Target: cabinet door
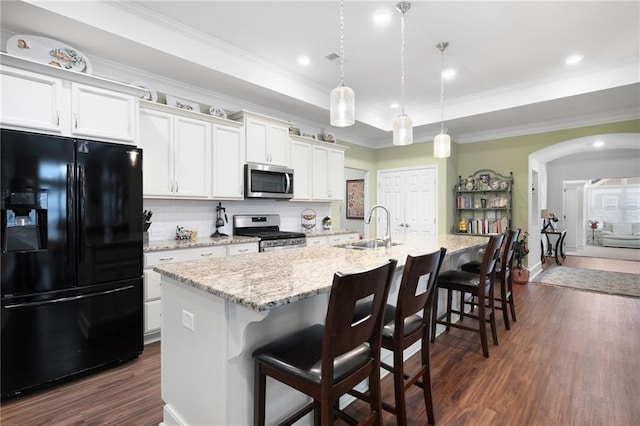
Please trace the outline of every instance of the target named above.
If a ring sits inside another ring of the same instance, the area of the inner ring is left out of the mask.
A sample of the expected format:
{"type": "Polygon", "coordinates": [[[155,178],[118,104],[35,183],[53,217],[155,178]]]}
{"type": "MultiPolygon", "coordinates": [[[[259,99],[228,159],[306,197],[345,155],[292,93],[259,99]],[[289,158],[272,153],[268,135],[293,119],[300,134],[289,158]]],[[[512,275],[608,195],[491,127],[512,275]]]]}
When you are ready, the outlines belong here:
{"type": "Polygon", "coordinates": [[[287,127],[271,124],[269,127],[269,137],[267,145],[267,148],[270,164],[279,165],[289,167],[290,163],[290,144],[291,144],[287,127]]]}
{"type": "Polygon", "coordinates": [[[312,194],[313,200],[330,200],[330,197],[328,184],[329,180],[328,175],[329,151],[328,148],[315,146],[313,148],[313,173],[312,194]]]}
{"type": "MultiPolygon", "coordinates": [[[[58,133],[62,132],[61,114],[63,113],[62,96],[62,81],[58,79],[12,68],[1,66],[0,71],[0,87],[2,87],[0,124],[58,133]]],[[[63,118],[68,119],[68,115],[63,118]]]]}
{"type": "Polygon", "coordinates": [[[244,182],[243,177],[244,155],[244,142],[242,136],[243,129],[215,125],[213,128],[213,160],[212,168],[213,178],[212,197],[224,199],[244,199],[244,182]]]}
{"type": "Polygon", "coordinates": [[[143,196],[172,196],[173,180],[173,117],[168,114],[156,111],[140,110],[139,146],[143,149],[143,196]]]}
{"type": "Polygon", "coordinates": [[[327,166],[328,190],[329,198],[334,201],[344,200],[345,183],[344,176],[344,152],[340,150],[329,149],[327,155],[327,166]]]}
{"type": "Polygon", "coordinates": [[[173,193],[178,196],[199,197],[209,197],[211,177],[210,173],[211,163],[211,150],[212,140],[210,123],[183,117],[174,117],[174,184],[173,193]]]}
{"type": "Polygon", "coordinates": [[[297,141],[292,141],[291,146],[291,167],[294,171],[294,200],[306,200],[311,199],[311,183],[313,179],[312,154],[312,146],[308,143],[297,141]]]}
{"type": "Polygon", "coordinates": [[[72,82],[72,123],[71,132],[73,136],[94,137],[115,140],[123,142],[135,143],[137,110],[137,102],[133,96],[128,95],[84,85],[72,82]]]}
{"type": "Polygon", "coordinates": [[[245,123],[246,129],[246,161],[249,162],[260,163],[264,164],[269,162],[267,147],[267,140],[269,132],[269,127],[268,123],[248,118],[247,118],[245,123]]]}
{"type": "Polygon", "coordinates": [[[315,237],[307,237],[306,240],[306,246],[309,247],[319,247],[324,246],[328,244],[328,240],[327,236],[319,236],[315,237]]]}

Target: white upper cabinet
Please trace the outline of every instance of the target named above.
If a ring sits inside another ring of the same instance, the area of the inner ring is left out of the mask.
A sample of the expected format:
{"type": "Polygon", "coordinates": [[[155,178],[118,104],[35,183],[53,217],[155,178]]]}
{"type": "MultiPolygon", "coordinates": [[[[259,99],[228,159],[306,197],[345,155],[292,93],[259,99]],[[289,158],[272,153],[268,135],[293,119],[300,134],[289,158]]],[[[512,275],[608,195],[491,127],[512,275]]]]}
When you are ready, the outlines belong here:
{"type": "Polygon", "coordinates": [[[312,196],[311,186],[313,179],[312,154],[312,145],[308,142],[297,140],[292,138],[291,147],[291,167],[294,171],[294,200],[310,200],[312,196]]]}
{"type": "Polygon", "coordinates": [[[174,169],[174,183],[173,190],[175,195],[182,197],[209,197],[210,193],[211,145],[211,124],[203,121],[182,117],[175,117],[174,126],[174,150],[175,154],[174,169]]]}
{"type": "Polygon", "coordinates": [[[141,108],[139,119],[139,145],[143,150],[143,195],[148,196],[172,196],[173,168],[174,149],[173,144],[173,118],[170,114],[141,108]]]}
{"type": "Polygon", "coordinates": [[[143,196],[151,197],[209,198],[211,190],[212,124],[206,121],[165,112],[175,109],[167,106],[145,102],[140,111],[140,121],[139,144],[143,151],[143,196]]]}
{"type": "Polygon", "coordinates": [[[212,172],[213,178],[212,197],[216,199],[244,199],[244,176],[243,176],[245,152],[245,147],[242,126],[234,127],[219,125],[213,125],[213,157],[212,172]]]}
{"type": "Polygon", "coordinates": [[[63,132],[62,121],[65,117],[60,116],[64,113],[63,90],[63,83],[61,79],[4,66],[3,66],[0,69],[0,87],[2,87],[0,122],[5,125],[57,133],[63,132]]]}
{"type": "Polygon", "coordinates": [[[233,120],[243,120],[245,127],[246,162],[275,165],[290,167],[290,159],[291,143],[289,137],[289,123],[281,120],[243,111],[241,111],[228,117],[233,120]]]}
{"type": "Polygon", "coordinates": [[[313,200],[320,201],[338,201],[344,199],[344,149],[313,145],[313,177],[312,194],[313,200]]]}
{"type": "Polygon", "coordinates": [[[132,96],[73,82],[71,86],[72,98],[72,126],[71,131],[72,135],[82,137],[94,137],[129,142],[135,145],[136,127],[138,110],[137,100],[132,96]]]}
{"type": "Polygon", "coordinates": [[[347,147],[314,140],[302,136],[291,135],[291,167],[294,171],[294,196],[293,201],[300,200],[325,201],[338,201],[344,199],[344,151],[347,147]]]}
{"type": "Polygon", "coordinates": [[[2,88],[0,123],[5,127],[36,132],[130,144],[136,144],[138,112],[138,100],[146,92],[141,88],[27,60],[0,52],[1,61],[0,70],[0,84],[2,88]]]}

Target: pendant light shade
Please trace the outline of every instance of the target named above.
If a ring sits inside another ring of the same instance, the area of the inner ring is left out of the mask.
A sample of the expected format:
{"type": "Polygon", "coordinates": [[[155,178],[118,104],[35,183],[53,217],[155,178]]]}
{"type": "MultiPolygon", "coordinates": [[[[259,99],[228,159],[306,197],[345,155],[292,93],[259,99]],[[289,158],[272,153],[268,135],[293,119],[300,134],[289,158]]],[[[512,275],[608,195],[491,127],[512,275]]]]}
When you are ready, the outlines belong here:
{"type": "Polygon", "coordinates": [[[330,92],[330,125],[338,127],[346,127],[355,124],[355,98],[354,91],[344,84],[344,0],[340,0],[340,84],[330,92]]]}
{"type": "Polygon", "coordinates": [[[330,125],[338,127],[344,127],[352,125],[355,123],[355,96],[352,89],[344,85],[340,85],[332,90],[330,94],[330,125]]]}
{"type": "Polygon", "coordinates": [[[434,157],[439,158],[445,158],[450,156],[451,146],[451,140],[449,135],[445,133],[439,133],[434,139],[434,157]]]}
{"type": "Polygon", "coordinates": [[[435,46],[441,51],[441,71],[440,75],[441,83],[441,93],[440,100],[441,120],[440,133],[434,139],[434,158],[445,158],[451,156],[451,139],[449,135],[445,133],[444,128],[444,51],[448,46],[448,42],[440,42],[435,46]]]}
{"type": "Polygon", "coordinates": [[[401,111],[400,115],[395,118],[393,124],[393,144],[398,146],[413,144],[413,125],[412,120],[409,116],[405,114],[404,106],[405,100],[405,79],[404,75],[405,61],[405,13],[409,10],[411,6],[410,2],[403,1],[396,4],[396,10],[401,13],[401,111]]]}
{"type": "Polygon", "coordinates": [[[393,144],[400,146],[405,145],[409,145],[413,143],[413,125],[412,120],[409,116],[405,114],[401,114],[394,119],[393,126],[393,144]]]}

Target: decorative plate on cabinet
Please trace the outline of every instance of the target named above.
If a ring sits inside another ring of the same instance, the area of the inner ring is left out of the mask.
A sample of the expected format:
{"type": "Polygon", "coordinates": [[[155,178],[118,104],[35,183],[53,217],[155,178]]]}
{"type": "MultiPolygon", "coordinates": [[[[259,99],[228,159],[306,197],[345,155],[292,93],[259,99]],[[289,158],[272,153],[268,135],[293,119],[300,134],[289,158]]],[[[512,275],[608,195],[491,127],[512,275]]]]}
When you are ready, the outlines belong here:
{"type": "Polygon", "coordinates": [[[154,102],[157,102],[158,97],[157,93],[150,84],[147,83],[143,81],[136,81],[131,83],[129,83],[133,86],[139,87],[148,90],[149,93],[142,98],[142,99],[154,102]]]}
{"type": "Polygon", "coordinates": [[[221,108],[218,108],[214,106],[211,106],[209,109],[209,114],[216,117],[225,119],[227,118],[227,114],[225,110],[221,108]]]}
{"type": "Polygon", "coordinates": [[[6,50],[9,54],[31,60],[37,62],[43,63],[62,68],[88,74],[92,74],[92,66],[88,58],[82,53],[76,49],[56,40],[38,36],[26,35],[15,35],[7,40],[6,50]]]}
{"type": "Polygon", "coordinates": [[[198,103],[178,98],[167,94],[166,97],[166,103],[167,105],[187,110],[196,112],[200,112],[200,106],[198,103]]]}

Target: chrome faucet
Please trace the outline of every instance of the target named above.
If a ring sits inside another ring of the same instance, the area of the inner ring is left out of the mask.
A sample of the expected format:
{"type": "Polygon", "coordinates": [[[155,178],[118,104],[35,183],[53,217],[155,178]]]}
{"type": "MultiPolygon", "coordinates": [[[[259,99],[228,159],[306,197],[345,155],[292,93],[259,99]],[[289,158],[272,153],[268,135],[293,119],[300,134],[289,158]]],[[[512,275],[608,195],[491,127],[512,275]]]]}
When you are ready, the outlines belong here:
{"type": "Polygon", "coordinates": [[[368,214],[366,219],[365,224],[370,224],[372,216],[373,211],[378,208],[383,209],[386,213],[387,223],[386,236],[382,240],[386,248],[392,248],[392,243],[390,233],[390,215],[389,211],[385,206],[380,204],[375,204],[377,205],[372,206],[368,214]]]}

